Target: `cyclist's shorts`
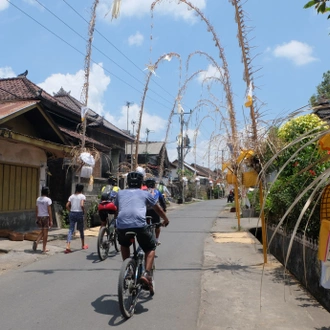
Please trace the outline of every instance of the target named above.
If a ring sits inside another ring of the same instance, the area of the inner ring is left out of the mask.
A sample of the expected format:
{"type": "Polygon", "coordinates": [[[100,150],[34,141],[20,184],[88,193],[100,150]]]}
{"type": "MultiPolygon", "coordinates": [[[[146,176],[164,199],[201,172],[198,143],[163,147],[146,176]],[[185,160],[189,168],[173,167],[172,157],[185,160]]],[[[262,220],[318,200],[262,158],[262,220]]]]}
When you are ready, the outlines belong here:
{"type": "Polygon", "coordinates": [[[152,218],[151,222],[154,224],[159,224],[161,220],[159,215],[152,209],[148,209],[146,213],[146,216],[151,216],[152,218]]]}
{"type": "Polygon", "coordinates": [[[106,222],[108,216],[108,212],[104,210],[100,210],[99,213],[100,218],[102,222],[106,222]]]}
{"type": "Polygon", "coordinates": [[[118,233],[118,238],[119,244],[125,247],[129,247],[132,244],[128,236],[125,236],[125,233],[130,231],[132,232],[136,232],[137,234],[137,239],[138,243],[144,252],[155,250],[157,245],[155,238],[152,231],[148,227],[145,227],[141,228],[121,229],[117,229],[118,233]]]}

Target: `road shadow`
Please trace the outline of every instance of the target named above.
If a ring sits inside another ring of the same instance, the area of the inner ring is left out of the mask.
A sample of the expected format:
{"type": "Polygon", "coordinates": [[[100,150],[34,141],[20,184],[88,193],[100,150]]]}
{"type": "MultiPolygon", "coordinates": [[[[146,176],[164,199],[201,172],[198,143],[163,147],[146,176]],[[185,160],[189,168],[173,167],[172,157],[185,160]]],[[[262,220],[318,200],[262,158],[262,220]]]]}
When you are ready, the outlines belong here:
{"type": "MultiPolygon", "coordinates": [[[[120,311],[119,306],[118,299],[118,295],[102,295],[91,303],[93,307],[95,312],[98,313],[111,316],[108,324],[111,326],[118,326],[128,320],[123,317],[120,311]]],[[[149,295],[149,293],[141,293],[138,301],[136,305],[134,314],[139,315],[144,313],[149,310],[143,306],[143,302],[153,299],[149,295]]]]}
{"type": "Polygon", "coordinates": [[[108,259],[111,259],[119,255],[119,252],[115,251],[111,251],[106,259],[102,260],[100,260],[100,259],[97,252],[93,252],[87,255],[86,258],[88,260],[93,262],[91,263],[97,263],[104,262],[108,259]]]}

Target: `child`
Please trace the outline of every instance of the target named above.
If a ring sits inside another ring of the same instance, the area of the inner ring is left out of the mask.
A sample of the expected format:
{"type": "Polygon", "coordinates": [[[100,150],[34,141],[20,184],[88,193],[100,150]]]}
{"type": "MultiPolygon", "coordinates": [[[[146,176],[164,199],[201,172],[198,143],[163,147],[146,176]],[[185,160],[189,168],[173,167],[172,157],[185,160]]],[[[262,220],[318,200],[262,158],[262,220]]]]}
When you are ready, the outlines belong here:
{"type": "Polygon", "coordinates": [[[77,223],[77,228],[79,231],[82,245],[82,249],[88,249],[88,246],[84,244],[84,205],[86,197],[83,193],[84,186],[78,183],[76,186],[75,193],[70,196],[66,205],[66,209],[70,212],[69,217],[70,224],[65,253],[69,253],[72,252],[70,248],[70,244],[73,232],[75,228],[75,224],[77,223]]]}
{"type": "Polygon", "coordinates": [[[33,251],[37,251],[37,246],[42,238],[43,244],[43,253],[46,253],[50,251],[46,247],[48,237],[48,233],[49,227],[53,226],[51,206],[52,201],[49,197],[49,187],[42,187],[41,196],[37,198],[36,203],[36,219],[37,217],[36,223],[41,230],[41,231],[37,238],[33,243],[33,251]]]}

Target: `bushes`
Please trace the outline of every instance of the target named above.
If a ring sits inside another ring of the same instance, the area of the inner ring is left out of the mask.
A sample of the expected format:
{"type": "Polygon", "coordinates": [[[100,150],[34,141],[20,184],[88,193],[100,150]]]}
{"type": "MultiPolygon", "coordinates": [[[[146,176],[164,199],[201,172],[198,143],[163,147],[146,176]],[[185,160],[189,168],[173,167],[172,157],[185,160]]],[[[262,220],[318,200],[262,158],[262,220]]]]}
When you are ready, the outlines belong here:
{"type": "MultiPolygon", "coordinates": [[[[269,223],[277,224],[291,206],[296,202],[297,203],[286,217],[282,227],[292,231],[308,199],[315,188],[310,188],[303,196],[298,197],[313,181],[317,176],[322,174],[330,165],[330,161],[324,161],[325,152],[319,150],[317,142],[310,143],[315,134],[326,129],[323,122],[316,115],[307,115],[292,119],[276,131],[274,129],[272,133],[276,132],[279,145],[286,146],[286,148],[277,153],[277,157],[268,169],[276,170],[280,174],[272,186],[266,199],[265,212],[266,217],[269,223]],[[293,159],[290,159],[295,152],[302,148],[293,159]],[[314,134],[307,135],[310,132],[314,134]],[[304,138],[300,138],[305,134],[304,138]]],[[[317,238],[319,233],[319,205],[315,197],[304,214],[299,226],[299,231],[304,232],[306,227],[306,235],[313,238],[317,238]]],[[[319,187],[315,196],[319,196],[322,191],[323,187],[319,187]]],[[[268,155],[269,159],[272,155],[268,155]]]]}

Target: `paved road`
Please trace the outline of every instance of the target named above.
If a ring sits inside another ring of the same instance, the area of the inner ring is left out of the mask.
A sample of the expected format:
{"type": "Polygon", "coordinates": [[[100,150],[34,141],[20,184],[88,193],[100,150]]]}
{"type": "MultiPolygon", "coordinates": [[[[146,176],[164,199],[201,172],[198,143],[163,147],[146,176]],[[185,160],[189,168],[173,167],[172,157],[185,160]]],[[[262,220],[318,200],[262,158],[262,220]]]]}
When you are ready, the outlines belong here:
{"type": "Polygon", "coordinates": [[[92,328],[107,329],[111,326],[116,326],[120,329],[167,329],[197,329],[197,321],[199,313],[204,242],[211,229],[213,222],[219,213],[224,203],[219,200],[219,203],[210,203],[205,210],[205,204],[196,203],[189,206],[185,205],[169,212],[171,222],[170,226],[163,230],[161,236],[162,246],[157,250],[156,269],[156,293],[153,298],[143,297],[137,307],[135,316],[127,321],[123,321],[118,308],[117,299],[117,283],[121,260],[119,255],[101,262],[98,261],[96,249],[96,238],[88,238],[89,250],[80,250],[68,255],[61,253],[56,254],[15,270],[6,272],[0,276],[1,298],[2,302],[0,306],[1,330],[38,329],[56,330],[61,329],[83,330],[92,328]]]}

